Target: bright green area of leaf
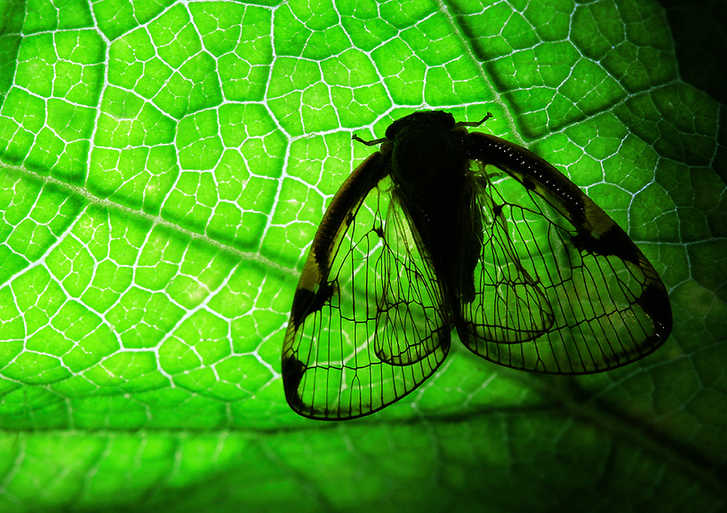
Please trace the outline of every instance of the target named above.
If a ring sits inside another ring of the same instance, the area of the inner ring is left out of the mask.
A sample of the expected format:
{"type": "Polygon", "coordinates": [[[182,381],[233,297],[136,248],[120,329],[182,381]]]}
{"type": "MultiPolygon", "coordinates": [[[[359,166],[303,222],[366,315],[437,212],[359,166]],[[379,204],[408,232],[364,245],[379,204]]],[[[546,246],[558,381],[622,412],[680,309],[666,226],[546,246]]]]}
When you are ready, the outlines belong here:
{"type": "Polygon", "coordinates": [[[492,511],[615,510],[716,511],[725,507],[724,481],[727,305],[724,107],[682,79],[666,11],[649,1],[392,2],[350,0],[232,3],[27,0],[0,2],[0,421],[0,511],[239,511],[244,510],[355,511],[492,511]],[[676,323],[670,342],[647,360],[608,374],[569,380],[517,374],[455,351],[440,372],[407,399],[370,418],[343,424],[314,423],[294,416],[283,400],[278,359],[297,274],[323,211],[343,179],[371,150],[351,142],[350,133],[380,137],[391,120],[420,108],[443,108],[466,120],[493,111],[487,130],[528,145],[559,167],[624,226],[652,260],[670,289],[676,323]]]}

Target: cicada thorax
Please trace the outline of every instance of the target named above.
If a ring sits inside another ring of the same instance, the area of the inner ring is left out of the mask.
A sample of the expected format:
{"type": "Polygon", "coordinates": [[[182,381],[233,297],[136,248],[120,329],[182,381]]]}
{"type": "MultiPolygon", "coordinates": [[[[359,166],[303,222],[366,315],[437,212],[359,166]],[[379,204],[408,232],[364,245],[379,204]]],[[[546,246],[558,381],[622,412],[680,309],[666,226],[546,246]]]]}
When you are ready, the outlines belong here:
{"type": "Polygon", "coordinates": [[[393,141],[391,159],[391,175],[395,185],[395,192],[418,236],[423,249],[430,259],[444,295],[452,308],[456,308],[456,302],[473,294],[472,273],[479,256],[481,240],[481,225],[476,221],[472,198],[473,191],[472,178],[469,172],[469,159],[465,157],[463,133],[447,127],[434,131],[430,126],[428,130],[409,129],[397,134],[393,141]]]}

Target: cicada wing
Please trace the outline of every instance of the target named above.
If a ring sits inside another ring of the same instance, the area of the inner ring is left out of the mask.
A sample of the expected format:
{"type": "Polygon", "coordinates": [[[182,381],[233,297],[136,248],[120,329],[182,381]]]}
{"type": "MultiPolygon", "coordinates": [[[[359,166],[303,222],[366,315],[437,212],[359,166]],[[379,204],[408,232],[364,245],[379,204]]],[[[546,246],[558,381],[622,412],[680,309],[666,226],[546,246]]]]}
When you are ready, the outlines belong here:
{"type": "Polygon", "coordinates": [[[596,372],[618,367],[647,355],[663,343],[671,331],[672,320],[667,291],[654,268],[624,231],[574,184],[547,162],[521,147],[490,135],[475,133],[467,135],[469,156],[482,164],[495,166],[506,173],[506,178],[495,180],[484,178],[475,182],[481,185],[476,192],[483,221],[483,240],[478,268],[490,265],[486,252],[499,250],[508,257],[494,262],[495,267],[508,259],[527,276],[533,292],[527,296],[533,303],[513,314],[493,316],[503,320],[502,332],[519,327],[520,319],[535,315],[529,326],[540,326],[543,332],[525,331],[536,336],[519,341],[505,336],[499,339],[483,328],[484,321],[497,306],[483,290],[501,286],[503,279],[475,281],[476,296],[473,302],[462,301],[458,332],[465,345],[475,353],[493,362],[515,368],[551,373],[572,374],[596,372]],[[500,223],[487,225],[488,208],[494,209],[500,223]]]}
{"type": "Polygon", "coordinates": [[[377,152],[361,165],[342,186],[327,211],[314,240],[295,295],[282,353],[282,373],[286,397],[291,407],[302,415],[319,419],[347,419],[369,414],[399,399],[413,390],[433,373],[447,355],[450,339],[450,330],[437,303],[436,284],[419,253],[404,246],[406,231],[386,227],[386,221],[399,222],[400,214],[386,214],[399,205],[392,201],[391,181],[387,174],[386,159],[377,152]]]}

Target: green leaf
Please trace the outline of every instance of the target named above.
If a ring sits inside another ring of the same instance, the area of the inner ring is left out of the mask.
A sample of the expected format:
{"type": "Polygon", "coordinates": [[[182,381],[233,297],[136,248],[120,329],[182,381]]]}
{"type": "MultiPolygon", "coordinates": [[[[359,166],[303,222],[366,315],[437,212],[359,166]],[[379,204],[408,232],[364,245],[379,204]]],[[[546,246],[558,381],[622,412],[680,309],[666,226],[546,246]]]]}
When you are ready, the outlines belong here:
{"type": "Polygon", "coordinates": [[[254,3],[7,0],[0,5],[0,511],[372,511],[552,511],[558,509],[597,511],[716,511],[725,508],[727,353],[727,221],[724,94],[694,71],[722,69],[707,47],[685,53],[693,29],[673,29],[681,20],[673,13],[697,11],[691,3],[626,0],[586,2],[531,0],[527,2],[320,0],[254,3]],[[380,137],[391,120],[424,107],[445,109],[469,121],[494,112],[485,129],[534,149],[565,172],[626,229],[655,265],[671,292],[675,332],[664,347],[645,360],[614,372],[574,379],[537,376],[500,369],[456,348],[440,371],[411,396],[367,419],[338,424],[309,421],[292,414],[283,397],[278,361],[297,276],[321,216],[340,183],[371,150],[351,142],[351,133],[380,137]]]}

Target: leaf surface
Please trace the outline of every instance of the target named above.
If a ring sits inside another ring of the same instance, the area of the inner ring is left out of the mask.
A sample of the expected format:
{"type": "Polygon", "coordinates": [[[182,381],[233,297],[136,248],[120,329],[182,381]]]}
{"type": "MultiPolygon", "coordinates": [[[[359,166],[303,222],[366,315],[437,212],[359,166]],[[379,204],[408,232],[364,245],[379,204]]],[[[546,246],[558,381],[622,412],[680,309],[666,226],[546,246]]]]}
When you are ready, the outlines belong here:
{"type": "Polygon", "coordinates": [[[720,93],[694,79],[693,59],[685,76],[683,30],[671,32],[679,2],[626,1],[394,2],[309,0],[278,3],[79,1],[0,1],[0,511],[274,511],[294,508],[299,511],[552,511],[559,508],[593,511],[718,511],[725,507],[727,320],[726,120],[720,93]],[[380,138],[390,121],[423,107],[450,110],[459,119],[478,119],[489,110],[495,115],[485,129],[535,150],[564,172],[623,226],[656,266],[671,293],[675,324],[668,344],[645,360],[617,371],[575,379],[533,376],[496,367],[459,350],[412,396],[370,418],[338,425],[297,418],[285,403],[278,364],[284,330],[300,268],[323,211],[342,181],[371,149],[351,143],[351,133],[380,138]]]}

